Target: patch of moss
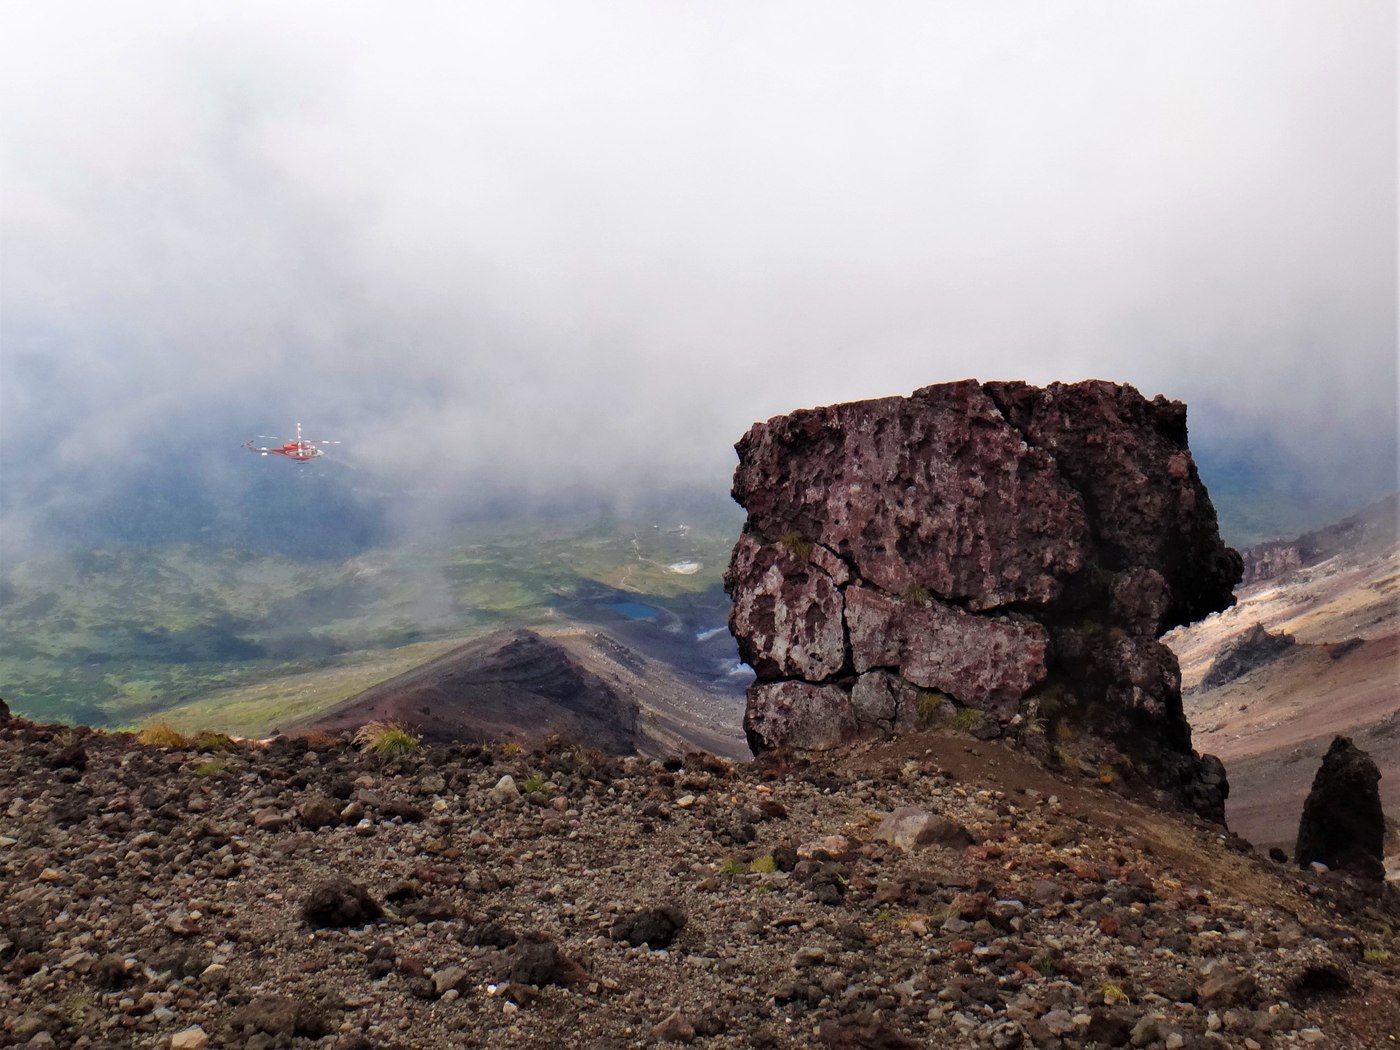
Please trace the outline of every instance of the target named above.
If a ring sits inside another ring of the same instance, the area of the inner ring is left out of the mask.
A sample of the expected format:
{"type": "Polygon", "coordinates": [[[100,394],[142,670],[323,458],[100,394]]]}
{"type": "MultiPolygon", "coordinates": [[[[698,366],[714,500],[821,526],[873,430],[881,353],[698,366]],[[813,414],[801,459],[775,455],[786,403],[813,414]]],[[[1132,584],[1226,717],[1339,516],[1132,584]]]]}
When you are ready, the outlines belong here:
{"type": "Polygon", "coordinates": [[[810,557],[814,544],[796,532],[788,532],[781,537],[780,542],[787,550],[796,556],[805,560],[810,557]]]}

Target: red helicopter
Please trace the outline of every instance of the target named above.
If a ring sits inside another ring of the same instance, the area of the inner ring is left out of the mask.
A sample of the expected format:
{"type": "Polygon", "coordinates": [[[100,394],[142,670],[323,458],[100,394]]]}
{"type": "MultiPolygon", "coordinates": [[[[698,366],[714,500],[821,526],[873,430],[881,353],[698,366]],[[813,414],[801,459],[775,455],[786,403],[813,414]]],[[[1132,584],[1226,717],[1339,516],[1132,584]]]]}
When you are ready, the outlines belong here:
{"type": "Polygon", "coordinates": [[[245,442],[244,447],[263,456],[272,455],[283,456],[299,463],[306,463],[325,454],[324,449],[319,446],[341,443],[336,440],[307,439],[303,437],[299,421],[296,425],[296,438],[279,446],[257,447],[252,440],[245,442]]]}

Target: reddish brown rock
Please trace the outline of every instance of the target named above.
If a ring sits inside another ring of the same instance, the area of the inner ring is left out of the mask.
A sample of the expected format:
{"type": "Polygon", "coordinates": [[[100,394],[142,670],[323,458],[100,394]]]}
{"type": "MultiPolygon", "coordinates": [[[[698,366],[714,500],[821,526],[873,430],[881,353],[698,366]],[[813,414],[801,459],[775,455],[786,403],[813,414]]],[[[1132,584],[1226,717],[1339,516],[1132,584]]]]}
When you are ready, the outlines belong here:
{"type": "Polygon", "coordinates": [[[730,623],[743,657],[756,671],[745,722],[751,746],[823,749],[923,722],[932,710],[954,704],[979,710],[978,735],[991,736],[1075,720],[1076,727],[1111,743],[1127,768],[1209,817],[1221,820],[1227,787],[1219,764],[1192,753],[1175,657],[1156,640],[1165,630],[1231,605],[1242,562],[1219,538],[1215,514],[1186,445],[1185,406],[1104,381],[1052,386],[965,381],[920,389],[911,396],[808,409],[757,424],[740,440],[733,493],[750,515],[725,580],[734,603],[730,623]]]}
{"type": "Polygon", "coordinates": [[[785,746],[813,750],[825,750],[853,741],[862,735],[848,691],[836,685],[816,685],[800,681],[787,680],[755,684],[750,688],[744,723],[745,732],[754,753],[785,746]]]}
{"type": "Polygon", "coordinates": [[[764,541],[823,547],[841,558],[865,580],[896,596],[920,588],[937,597],[966,602],[971,609],[989,609],[1019,601],[1045,605],[1058,596],[1063,580],[1079,572],[1089,538],[1084,509],[1076,492],[1061,480],[1049,455],[1028,445],[977,383],[970,381],[922,389],[909,398],[892,398],[804,410],[754,426],[736,446],[740,457],[732,494],[750,513],[746,532],[764,541]]]}
{"type": "Polygon", "coordinates": [[[900,601],[865,587],[851,586],[845,591],[845,616],[855,670],[862,673],[876,667],[897,670],[901,677],[919,687],[938,690],[967,705],[988,709],[1009,703],[1014,714],[1016,704],[1046,673],[1047,631],[1034,621],[992,618],[973,615],[942,603],[900,601]]]}
{"type": "Polygon", "coordinates": [[[832,577],[781,544],[759,545],[749,534],[741,537],[733,555],[734,571],[752,583],[736,597],[732,617],[746,625],[739,648],[743,659],[767,678],[794,677],[818,682],[840,671],[845,662],[840,594],[832,577]]]}

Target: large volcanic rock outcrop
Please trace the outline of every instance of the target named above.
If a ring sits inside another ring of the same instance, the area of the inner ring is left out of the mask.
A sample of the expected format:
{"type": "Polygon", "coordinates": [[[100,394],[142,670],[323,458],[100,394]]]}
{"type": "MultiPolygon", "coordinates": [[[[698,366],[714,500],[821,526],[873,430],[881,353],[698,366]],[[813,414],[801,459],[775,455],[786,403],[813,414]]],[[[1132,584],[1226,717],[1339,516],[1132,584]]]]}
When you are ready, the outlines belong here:
{"type": "Polygon", "coordinates": [[[1300,821],[1295,856],[1300,867],[1316,861],[1331,867],[1346,868],[1377,879],[1385,878],[1384,853],[1385,823],[1379,792],[1380,771],[1369,755],[1355,746],[1351,739],[1337,735],[1324,756],[1306,801],[1300,821]]]}
{"type": "Polygon", "coordinates": [[[943,712],[974,709],[982,735],[1016,732],[1048,753],[1081,732],[1113,744],[1124,776],[1140,775],[1212,819],[1223,818],[1224,774],[1218,761],[1192,753],[1175,656],[1156,640],[1166,631],[1231,605],[1241,557],[1221,543],[1215,513],[1188,451],[1185,406],[1104,381],[1038,388],[1017,382],[979,384],[971,380],[923,388],[912,395],[805,410],[757,424],[739,441],[733,496],[749,513],[725,581],[733,603],[729,625],[758,679],[749,691],[744,729],[755,752],[782,746],[816,750],[920,724],[943,712]]]}

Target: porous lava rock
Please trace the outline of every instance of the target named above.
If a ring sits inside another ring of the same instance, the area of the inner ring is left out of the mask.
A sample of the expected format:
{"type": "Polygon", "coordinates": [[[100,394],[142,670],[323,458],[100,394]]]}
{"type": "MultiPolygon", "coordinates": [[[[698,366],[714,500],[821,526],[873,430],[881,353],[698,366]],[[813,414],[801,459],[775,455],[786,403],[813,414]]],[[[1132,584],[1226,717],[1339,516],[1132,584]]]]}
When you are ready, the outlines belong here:
{"type": "Polygon", "coordinates": [[[1383,859],[1385,821],[1379,794],[1380,773],[1374,761],[1348,738],[1337,735],[1324,756],[1304,805],[1299,827],[1295,857],[1299,866],[1304,867],[1316,861],[1333,868],[1344,868],[1381,880],[1385,874],[1383,859]]]}
{"type": "Polygon", "coordinates": [[[757,679],[749,691],[744,727],[755,754],[776,748],[826,749],[972,711],[980,736],[1016,733],[1052,757],[1051,741],[1083,734],[1108,743],[1125,776],[1137,775],[1211,819],[1221,820],[1228,787],[1220,763],[1195,755],[1181,702],[1179,666],[1159,637],[1166,631],[1232,605],[1242,559],[1220,540],[1216,516],[1188,449],[1185,405],[1104,381],[1049,385],[968,380],[923,388],[909,395],[802,410],[755,425],[739,442],[733,496],[749,513],[724,582],[733,602],[729,626],[757,679]]]}

